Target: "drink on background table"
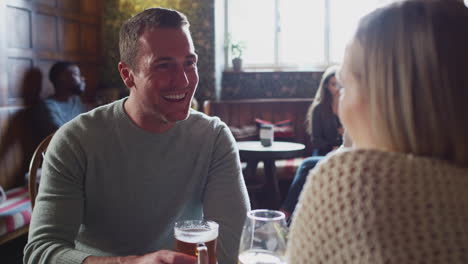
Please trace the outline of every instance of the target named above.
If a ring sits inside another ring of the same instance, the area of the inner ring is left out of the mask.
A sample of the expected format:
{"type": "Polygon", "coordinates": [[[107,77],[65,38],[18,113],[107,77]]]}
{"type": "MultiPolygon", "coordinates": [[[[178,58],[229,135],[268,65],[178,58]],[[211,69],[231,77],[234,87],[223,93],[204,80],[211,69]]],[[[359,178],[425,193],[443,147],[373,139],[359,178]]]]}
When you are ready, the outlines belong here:
{"type": "Polygon", "coordinates": [[[219,225],[213,221],[191,220],[176,222],[174,229],[175,241],[175,249],[176,251],[190,255],[197,256],[200,254],[200,248],[206,247],[206,249],[208,256],[208,264],[217,264],[217,258],[216,253],[217,241],[219,225]]]}
{"type": "Polygon", "coordinates": [[[274,140],[274,126],[270,124],[261,124],[260,127],[260,131],[259,135],[262,146],[267,147],[272,145],[274,140]]]}

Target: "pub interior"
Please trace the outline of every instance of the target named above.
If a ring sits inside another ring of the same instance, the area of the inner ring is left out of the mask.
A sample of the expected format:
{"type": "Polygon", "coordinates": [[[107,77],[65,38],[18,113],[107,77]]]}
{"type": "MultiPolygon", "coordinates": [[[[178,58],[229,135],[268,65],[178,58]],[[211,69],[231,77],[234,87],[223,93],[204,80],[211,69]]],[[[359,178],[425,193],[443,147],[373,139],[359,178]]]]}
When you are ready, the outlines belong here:
{"type": "MultiPolygon", "coordinates": [[[[251,11],[262,7],[288,10],[288,1],[260,1],[210,0],[6,0],[0,2],[0,187],[7,192],[13,190],[22,194],[16,205],[22,207],[9,215],[0,208],[0,263],[23,263],[23,250],[27,241],[29,223],[31,216],[31,189],[38,186],[27,177],[39,169],[42,155],[34,152],[44,137],[39,135],[37,124],[33,119],[37,104],[54,94],[54,87],[49,78],[51,67],[58,61],[74,62],[81,71],[86,87],[81,96],[82,101],[93,108],[107,104],[128,96],[129,92],[122,81],[117,68],[119,60],[118,38],[120,25],[130,17],[149,7],[163,7],[179,10],[187,16],[198,59],[199,82],[192,107],[210,116],[217,116],[228,126],[238,145],[242,170],[252,209],[266,208],[283,211],[288,218],[292,212],[288,212],[282,207],[301,164],[307,157],[318,156],[308,128],[308,112],[320,87],[327,67],[342,63],[346,37],[352,32],[343,32],[346,28],[341,21],[328,21],[330,14],[344,17],[350,1],[340,1],[341,7],[333,6],[329,0],[323,0],[318,14],[324,22],[311,34],[303,33],[306,29],[293,28],[300,22],[292,22],[282,29],[274,28],[255,38],[255,30],[246,34],[247,25],[237,21],[242,5],[251,5],[251,11]],[[276,149],[265,152],[263,136],[273,136],[276,149]],[[330,26],[343,27],[340,32],[330,31],[330,26]],[[291,55],[280,53],[289,49],[297,52],[291,55]],[[265,36],[270,46],[258,40],[265,36]],[[267,55],[260,55],[262,44],[267,55]],[[315,56],[314,60],[307,61],[302,58],[315,56]],[[287,34],[300,32],[299,37],[287,34]],[[265,132],[264,128],[271,128],[272,132],[265,132]],[[320,50],[314,53],[311,49],[320,50]]],[[[354,19],[380,5],[392,2],[387,0],[376,0],[373,4],[348,16],[354,19]]],[[[265,23],[280,23],[273,17],[265,16],[265,23]]],[[[339,143],[329,147],[340,147],[342,132],[339,132],[339,143]]],[[[254,28],[263,28],[262,20],[254,28]]],[[[318,8],[316,4],[306,4],[311,8],[318,8]]],[[[285,12],[284,17],[295,18],[285,12]]],[[[300,4],[308,1],[294,1],[300,4]]]]}

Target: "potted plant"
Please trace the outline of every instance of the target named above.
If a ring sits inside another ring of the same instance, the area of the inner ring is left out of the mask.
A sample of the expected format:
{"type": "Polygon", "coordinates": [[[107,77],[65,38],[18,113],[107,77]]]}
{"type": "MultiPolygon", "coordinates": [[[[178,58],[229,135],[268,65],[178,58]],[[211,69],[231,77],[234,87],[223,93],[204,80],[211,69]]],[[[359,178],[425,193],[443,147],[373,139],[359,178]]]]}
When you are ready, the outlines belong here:
{"type": "Polygon", "coordinates": [[[232,42],[230,46],[232,59],[233,70],[236,71],[241,71],[242,67],[242,58],[243,52],[245,48],[245,43],[241,41],[237,42],[232,42]]]}

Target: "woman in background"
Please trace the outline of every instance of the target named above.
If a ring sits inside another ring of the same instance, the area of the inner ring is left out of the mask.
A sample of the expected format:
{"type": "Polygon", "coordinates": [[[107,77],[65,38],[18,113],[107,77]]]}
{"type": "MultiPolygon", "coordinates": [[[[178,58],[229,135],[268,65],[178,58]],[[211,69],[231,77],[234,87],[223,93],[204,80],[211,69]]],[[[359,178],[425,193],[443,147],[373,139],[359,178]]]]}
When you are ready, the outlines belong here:
{"type": "Polygon", "coordinates": [[[337,76],[344,87],[339,108],[340,119],[353,142],[353,148],[327,156],[310,174],[302,192],[291,227],[287,255],[289,264],[305,263],[468,263],[468,136],[468,48],[468,10],[461,2],[447,1],[414,1],[398,2],[377,10],[362,18],[352,41],[347,48],[343,65],[337,76]]]}
{"type": "Polygon", "coordinates": [[[334,65],[328,68],[323,75],[319,87],[316,92],[312,105],[309,107],[306,120],[306,130],[311,136],[311,140],[314,151],[313,156],[323,156],[342,145],[342,138],[343,130],[338,115],[338,105],[340,90],[340,88],[335,75],[339,66],[334,65]]]}
{"type": "Polygon", "coordinates": [[[302,189],[308,174],[310,170],[314,168],[318,161],[322,159],[324,155],[335,149],[342,144],[342,138],[343,130],[338,117],[338,104],[340,89],[335,76],[338,66],[330,66],[323,74],[318,88],[315,95],[314,100],[308,110],[306,121],[306,130],[311,136],[311,140],[314,151],[312,157],[305,158],[297,170],[285,200],[282,205],[280,210],[284,212],[288,219],[291,216],[297,203],[299,195],[302,189]]]}

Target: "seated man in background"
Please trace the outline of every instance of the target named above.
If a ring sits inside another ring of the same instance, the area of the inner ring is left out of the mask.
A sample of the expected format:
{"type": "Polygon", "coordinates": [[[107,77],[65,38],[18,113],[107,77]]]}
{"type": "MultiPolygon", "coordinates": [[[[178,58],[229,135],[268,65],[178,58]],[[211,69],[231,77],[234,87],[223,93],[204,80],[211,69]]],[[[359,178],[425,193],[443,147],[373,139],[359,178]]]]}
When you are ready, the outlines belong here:
{"type": "Polygon", "coordinates": [[[138,14],[124,23],[121,28],[119,44],[121,60],[118,65],[121,78],[130,91],[130,96],[81,115],[61,127],[54,136],[49,146],[43,166],[43,174],[31,222],[28,242],[25,248],[25,263],[196,263],[196,258],[172,251],[174,245],[173,226],[177,220],[200,219],[212,220],[219,223],[218,262],[224,264],[237,263],[238,246],[243,225],[249,205],[249,200],[241,172],[239,156],[235,141],[226,124],[216,117],[210,117],[189,108],[198,83],[197,57],[189,29],[189,23],[185,15],[173,10],[153,7],[138,14]]]}
{"type": "Polygon", "coordinates": [[[55,131],[60,127],[78,115],[90,109],[90,107],[84,104],[79,96],[84,92],[85,86],[84,78],[81,74],[79,67],[75,63],[63,61],[61,61],[54,64],[51,68],[49,74],[49,78],[54,87],[54,95],[40,102],[33,111],[34,117],[34,127],[37,134],[38,132],[39,141],[55,131]]]}

